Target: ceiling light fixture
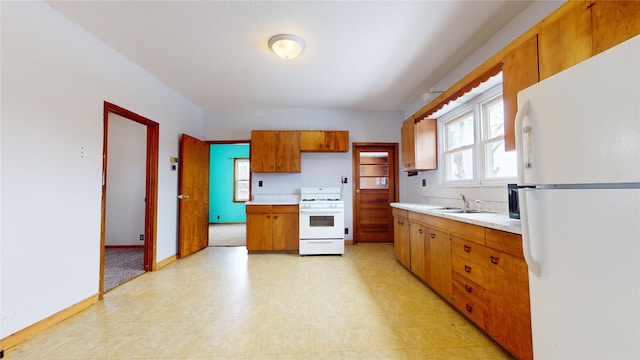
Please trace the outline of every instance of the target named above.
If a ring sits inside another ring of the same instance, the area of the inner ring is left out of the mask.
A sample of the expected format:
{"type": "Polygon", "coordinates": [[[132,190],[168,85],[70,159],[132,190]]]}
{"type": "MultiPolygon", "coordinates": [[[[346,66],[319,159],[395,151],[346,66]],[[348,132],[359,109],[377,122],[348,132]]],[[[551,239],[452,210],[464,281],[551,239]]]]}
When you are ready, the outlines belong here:
{"type": "Polygon", "coordinates": [[[275,54],[284,59],[292,59],[298,56],[304,49],[304,43],[302,39],[294,35],[286,34],[281,34],[273,36],[269,40],[269,46],[275,54]]]}

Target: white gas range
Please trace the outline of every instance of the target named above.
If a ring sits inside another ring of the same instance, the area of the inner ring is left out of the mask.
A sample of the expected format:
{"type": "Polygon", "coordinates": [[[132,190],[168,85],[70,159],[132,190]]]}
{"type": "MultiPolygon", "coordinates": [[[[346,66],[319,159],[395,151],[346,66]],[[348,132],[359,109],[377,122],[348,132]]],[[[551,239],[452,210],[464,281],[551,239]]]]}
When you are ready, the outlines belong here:
{"type": "Polygon", "coordinates": [[[299,222],[300,226],[299,231],[300,236],[299,255],[344,254],[344,203],[341,199],[341,187],[310,187],[301,189],[301,200],[299,204],[299,222]]]}

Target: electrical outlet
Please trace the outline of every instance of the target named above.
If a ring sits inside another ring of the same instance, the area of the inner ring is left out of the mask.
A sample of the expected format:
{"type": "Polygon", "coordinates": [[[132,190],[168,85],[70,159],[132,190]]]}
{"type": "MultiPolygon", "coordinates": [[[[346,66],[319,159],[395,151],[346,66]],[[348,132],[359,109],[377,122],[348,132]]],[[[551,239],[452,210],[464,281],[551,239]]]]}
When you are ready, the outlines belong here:
{"type": "Polygon", "coordinates": [[[260,180],[258,182],[258,187],[262,187],[263,186],[263,182],[264,181],[260,180]]]}
{"type": "Polygon", "coordinates": [[[422,179],[422,186],[425,187],[426,187],[426,179],[422,179]]]}
{"type": "Polygon", "coordinates": [[[349,234],[349,229],[347,228],[344,229],[344,234],[349,234]]]}
{"type": "Polygon", "coordinates": [[[139,240],[142,241],[144,241],[144,234],[140,234],[139,240]]]}
{"type": "Polygon", "coordinates": [[[342,176],[341,178],[341,182],[342,184],[346,184],[348,181],[348,180],[346,176],[342,176]]]}

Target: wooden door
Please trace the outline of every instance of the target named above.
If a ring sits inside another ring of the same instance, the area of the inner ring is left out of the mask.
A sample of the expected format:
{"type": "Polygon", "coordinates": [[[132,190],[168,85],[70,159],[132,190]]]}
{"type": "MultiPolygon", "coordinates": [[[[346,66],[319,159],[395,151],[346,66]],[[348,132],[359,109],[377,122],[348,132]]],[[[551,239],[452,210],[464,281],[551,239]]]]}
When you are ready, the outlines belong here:
{"type": "Polygon", "coordinates": [[[178,257],[183,257],[205,248],[208,244],[209,175],[209,145],[205,142],[183,133],[180,146],[179,167],[179,244],[178,257]]]}
{"type": "Polygon", "coordinates": [[[398,168],[397,164],[398,152],[398,143],[353,143],[353,183],[354,243],[361,242],[393,242],[393,221],[390,203],[398,200],[397,178],[398,168]]]}
{"type": "Polygon", "coordinates": [[[275,160],[275,172],[300,172],[301,168],[300,131],[278,131],[276,137],[276,147],[275,151],[276,155],[275,160]]]}

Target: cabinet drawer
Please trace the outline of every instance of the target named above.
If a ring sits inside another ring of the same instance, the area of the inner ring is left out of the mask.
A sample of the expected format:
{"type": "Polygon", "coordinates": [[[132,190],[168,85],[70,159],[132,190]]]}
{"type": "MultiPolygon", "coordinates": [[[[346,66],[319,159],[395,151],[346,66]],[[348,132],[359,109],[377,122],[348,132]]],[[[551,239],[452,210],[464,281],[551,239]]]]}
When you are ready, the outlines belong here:
{"type": "Polygon", "coordinates": [[[487,246],[507,253],[518,257],[523,258],[522,238],[521,235],[511,233],[493,229],[487,228],[485,230],[486,244],[487,246]]]}
{"type": "Polygon", "coordinates": [[[472,281],[460,274],[454,271],[452,272],[453,284],[453,289],[463,294],[475,303],[481,304],[484,308],[488,308],[488,304],[490,295],[486,289],[477,283],[472,281]]]}
{"type": "Polygon", "coordinates": [[[486,322],[487,312],[486,307],[479,303],[474,301],[473,299],[465,295],[465,293],[458,290],[455,287],[453,290],[453,305],[457,308],[472,321],[484,330],[486,327],[486,322]]]}
{"type": "Polygon", "coordinates": [[[452,253],[466,259],[468,259],[476,263],[484,265],[490,257],[492,250],[484,246],[472,241],[453,236],[452,239],[452,253]]]}
{"type": "Polygon", "coordinates": [[[452,269],[459,274],[479,284],[485,288],[489,289],[490,281],[491,279],[489,270],[469,260],[464,258],[457,255],[452,255],[452,269]]]}
{"type": "Polygon", "coordinates": [[[298,205],[272,205],[272,211],[275,215],[275,213],[281,214],[288,213],[295,213],[295,214],[299,213],[299,209],[298,205]]]}
{"type": "Polygon", "coordinates": [[[246,209],[246,213],[255,213],[268,214],[272,213],[272,205],[248,205],[244,208],[246,209]]]}

